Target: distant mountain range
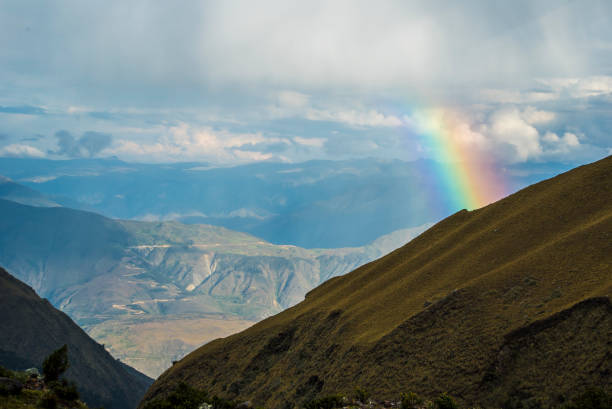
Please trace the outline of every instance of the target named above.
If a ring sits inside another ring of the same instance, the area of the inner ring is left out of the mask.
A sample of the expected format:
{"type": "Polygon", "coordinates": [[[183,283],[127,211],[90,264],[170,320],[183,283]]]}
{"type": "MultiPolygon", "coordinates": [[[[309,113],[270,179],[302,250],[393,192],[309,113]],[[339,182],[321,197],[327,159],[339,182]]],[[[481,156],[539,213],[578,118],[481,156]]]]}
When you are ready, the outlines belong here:
{"type": "Polygon", "coordinates": [[[612,364],[610,344],[612,324],[612,156],[529,187],[495,203],[474,211],[461,211],[440,222],[403,247],[344,276],[331,279],[307,294],[306,300],[238,334],[206,344],[171,367],[153,384],[142,404],[169,393],[181,381],[227,398],[253,401],[253,405],[276,409],[299,406],[309,399],[353,390],[360,386],[379,399],[393,399],[410,390],[430,399],[445,391],[467,407],[556,407],[592,386],[612,392],[612,364]]]}
{"type": "MultiPolygon", "coordinates": [[[[187,223],[205,223],[248,233],[275,244],[290,244],[308,248],[334,248],[366,245],[381,236],[400,229],[410,228],[439,220],[458,210],[445,195],[428,196],[427,192],[443,189],[429,173],[435,167],[434,162],[422,160],[411,162],[365,159],[346,161],[314,161],[296,164],[262,163],[226,168],[215,168],[206,163],[140,164],[128,163],[113,159],[56,160],[0,158],[0,174],[41,193],[47,201],[78,209],[93,211],[112,218],[157,221],[175,220],[187,223]]],[[[510,192],[568,169],[568,165],[545,164],[527,169],[517,164],[499,170],[510,192]]]]}
{"type": "Polygon", "coordinates": [[[60,205],[39,192],[35,190],[14,182],[7,178],[0,176],[0,198],[31,206],[50,207],[60,206],[60,205]]]}
{"type": "Polygon", "coordinates": [[[147,222],[112,220],[94,213],[60,207],[35,207],[0,199],[0,263],[69,315],[99,342],[104,343],[113,355],[151,376],[156,376],[185,354],[209,340],[235,332],[301,301],[306,292],[333,276],[341,275],[398,247],[423,231],[427,226],[397,231],[363,247],[335,249],[305,249],[293,246],[274,245],[250,235],[208,225],[187,225],[176,222],[147,222]]]}
{"type": "Polygon", "coordinates": [[[77,383],[81,397],[91,407],[105,406],[110,409],[134,409],[153,380],[115,359],[105,350],[104,346],[95,342],[65,314],[56,309],[47,301],[42,299],[29,287],[0,268],[0,365],[16,370],[22,370],[33,367],[41,368],[41,364],[47,355],[67,343],[70,366],[66,374],[67,378],[77,383]]]}

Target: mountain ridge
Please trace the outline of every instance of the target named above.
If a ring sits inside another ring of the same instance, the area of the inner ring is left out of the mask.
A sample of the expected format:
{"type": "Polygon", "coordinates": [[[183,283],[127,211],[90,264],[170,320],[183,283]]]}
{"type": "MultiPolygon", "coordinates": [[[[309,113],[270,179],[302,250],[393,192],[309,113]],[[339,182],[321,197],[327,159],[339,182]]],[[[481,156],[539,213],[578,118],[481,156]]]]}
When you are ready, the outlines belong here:
{"type": "MultiPolygon", "coordinates": [[[[575,314],[537,335],[547,350],[561,352],[549,358],[560,370],[544,383],[542,370],[532,366],[533,374],[520,380],[530,362],[522,362],[513,373],[501,373],[496,385],[483,383],[483,376],[501,351],[506,334],[569,309],[583,301],[597,297],[609,298],[612,291],[611,267],[612,249],[612,156],[526,188],[495,203],[474,211],[461,211],[441,221],[404,246],[343,276],[332,278],[310,292],[301,303],[238,334],[208,344],[193,352],[159,377],[145,397],[143,404],[168,391],[180,380],[230,398],[247,399],[274,408],[288,407],[322,394],[349,391],[358,385],[368,388],[376,397],[389,398],[411,389],[428,397],[447,391],[465,403],[498,406],[510,397],[522,396],[523,403],[558,404],[559,396],[568,396],[589,383],[610,386],[611,368],[594,369],[610,351],[606,343],[612,333],[612,323],[606,308],[596,305],[585,312],[586,322],[601,322],[601,331],[585,333],[593,336],[592,357],[586,353],[578,335],[569,337],[563,328],[582,328],[575,314]],[[585,370],[571,372],[559,357],[572,350],[572,363],[585,370]]],[[[528,343],[520,349],[528,356],[533,353],[528,343]]]]}

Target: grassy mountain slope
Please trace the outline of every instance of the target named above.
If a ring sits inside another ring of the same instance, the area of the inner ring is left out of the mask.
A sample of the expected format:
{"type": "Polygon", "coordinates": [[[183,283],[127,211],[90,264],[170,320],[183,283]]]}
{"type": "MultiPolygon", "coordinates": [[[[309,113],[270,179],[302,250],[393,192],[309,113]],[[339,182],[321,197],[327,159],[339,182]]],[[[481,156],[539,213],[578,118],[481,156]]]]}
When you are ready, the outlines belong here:
{"type": "Polygon", "coordinates": [[[428,397],[446,391],[465,403],[478,403],[486,407],[502,405],[509,398],[532,404],[555,404],[590,384],[610,388],[612,372],[611,348],[612,328],[612,156],[529,187],[491,205],[472,212],[461,211],[440,222],[403,247],[344,276],[332,278],[308,294],[305,301],[238,334],[206,344],[166,371],[148,391],[145,401],[171,390],[180,380],[229,398],[252,399],[255,403],[278,409],[326,393],[349,392],[356,386],[367,387],[377,398],[394,397],[410,389],[428,397]]]}
{"type": "Polygon", "coordinates": [[[306,292],[333,276],[345,273],[401,245],[419,233],[422,229],[406,229],[383,237],[368,246],[342,249],[306,249],[272,244],[250,235],[208,225],[186,225],[176,222],[144,222],[113,220],[93,213],[65,208],[31,207],[0,199],[0,263],[70,316],[99,342],[104,343],[115,356],[153,377],[158,375],[176,360],[209,340],[241,330],[302,300],[306,292]]]}
{"type": "Polygon", "coordinates": [[[135,407],[153,380],[116,360],[99,344],[94,341],[65,314],[56,309],[47,301],[42,299],[29,287],[0,268],[0,365],[17,370],[21,370],[31,367],[40,367],[45,357],[64,344],[68,344],[70,367],[66,373],[66,378],[76,382],[82,397],[89,405],[98,407],[102,405],[108,408],[127,409],[135,407]]]}

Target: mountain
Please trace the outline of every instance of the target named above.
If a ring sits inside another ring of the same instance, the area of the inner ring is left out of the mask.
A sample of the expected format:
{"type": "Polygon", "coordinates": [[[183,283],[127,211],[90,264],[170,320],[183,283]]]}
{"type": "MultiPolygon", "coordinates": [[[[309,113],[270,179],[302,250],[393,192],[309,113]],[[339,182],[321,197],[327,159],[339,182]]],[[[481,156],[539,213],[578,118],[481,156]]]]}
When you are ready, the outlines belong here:
{"type": "Polygon", "coordinates": [[[34,206],[50,207],[59,206],[59,204],[48,198],[46,196],[35,190],[16,183],[7,178],[0,176],[0,198],[13,201],[19,203],[34,206]]]}
{"type": "Polygon", "coordinates": [[[305,301],[238,334],[211,342],[188,355],[158,378],[146,395],[143,403],[168,393],[181,381],[226,398],[250,399],[255,405],[276,408],[292,407],[317,396],[349,392],[359,385],[380,399],[398,398],[401,392],[412,391],[429,398],[446,391],[464,404],[486,407],[554,407],[590,385],[610,389],[612,384],[611,334],[612,330],[612,156],[529,187],[495,203],[474,211],[461,211],[440,222],[403,247],[344,276],[331,279],[307,294],[305,301]]]}
{"type": "MultiPolygon", "coordinates": [[[[307,248],[334,248],[366,245],[381,236],[397,230],[435,222],[460,209],[448,200],[447,195],[434,193],[446,190],[430,173],[438,166],[434,161],[421,160],[412,162],[365,159],[341,161],[313,161],[295,164],[277,163],[260,163],[223,168],[204,163],[147,164],[126,163],[115,159],[89,159],[59,160],[0,158],[0,173],[45,195],[63,206],[93,211],[113,218],[152,221],[175,221],[215,225],[251,234],[274,244],[290,244],[307,248]]],[[[567,165],[544,164],[537,168],[523,169],[516,165],[499,170],[509,192],[568,169],[567,165]]]]}
{"type": "Polygon", "coordinates": [[[104,346],[95,342],[65,314],[55,308],[47,301],[42,299],[29,287],[12,276],[0,267],[0,365],[16,370],[21,370],[33,367],[40,368],[45,357],[64,344],[68,345],[70,367],[66,373],[66,378],[77,383],[82,398],[89,406],[96,407],[104,406],[109,409],[129,409],[135,407],[153,380],[115,359],[105,350],[104,346]]]}
{"type": "Polygon", "coordinates": [[[332,276],[343,274],[398,247],[417,235],[427,226],[399,231],[382,237],[365,247],[334,249],[305,249],[293,246],[272,244],[250,235],[208,225],[187,225],[176,222],[148,222],[113,220],[94,213],[59,207],[48,208],[27,206],[0,199],[0,263],[73,319],[99,342],[104,343],[113,355],[150,376],[156,377],[178,359],[209,340],[234,333],[301,301],[307,292],[332,276]]]}

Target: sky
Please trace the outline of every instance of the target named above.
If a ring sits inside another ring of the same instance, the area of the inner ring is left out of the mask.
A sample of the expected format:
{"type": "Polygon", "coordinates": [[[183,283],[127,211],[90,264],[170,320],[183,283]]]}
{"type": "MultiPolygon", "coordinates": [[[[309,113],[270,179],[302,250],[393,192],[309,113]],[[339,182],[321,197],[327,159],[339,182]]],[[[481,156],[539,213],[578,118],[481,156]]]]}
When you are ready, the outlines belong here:
{"type": "Polygon", "coordinates": [[[186,1],[70,1],[0,0],[0,156],[61,159],[115,156],[127,161],[154,162],[201,161],[225,166],[262,161],[298,162],[315,159],[349,159],[369,157],[409,160],[428,158],[462,161],[475,156],[497,165],[551,162],[584,163],[612,154],[612,24],[612,1],[359,1],[186,1]],[[445,144],[456,145],[471,155],[443,156],[438,149],[445,144]]]}

